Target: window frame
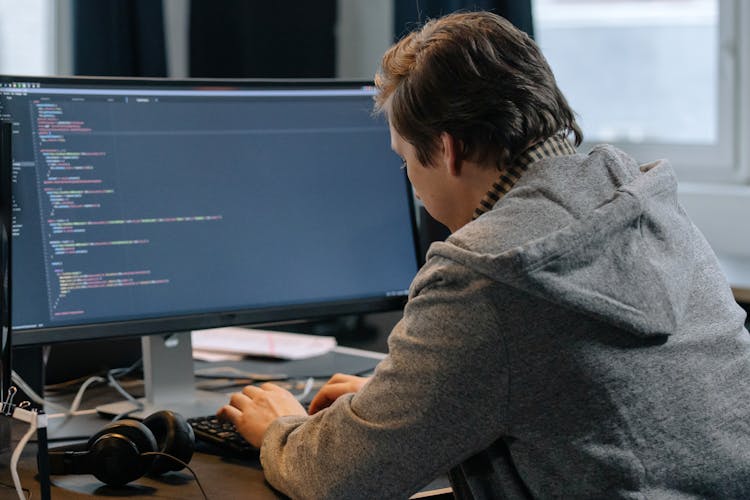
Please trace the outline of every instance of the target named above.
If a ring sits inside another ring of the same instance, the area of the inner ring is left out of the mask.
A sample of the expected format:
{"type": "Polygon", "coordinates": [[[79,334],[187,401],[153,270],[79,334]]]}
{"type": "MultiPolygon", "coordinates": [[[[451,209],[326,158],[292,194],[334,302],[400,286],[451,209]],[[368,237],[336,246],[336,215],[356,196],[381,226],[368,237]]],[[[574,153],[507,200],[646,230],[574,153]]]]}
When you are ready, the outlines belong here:
{"type": "MultiPolygon", "coordinates": [[[[748,56],[747,40],[743,40],[741,26],[750,26],[747,3],[740,0],[717,0],[718,12],[717,97],[717,142],[709,145],[667,142],[632,142],[624,140],[606,141],[629,153],[640,162],[646,162],[661,158],[668,158],[675,168],[680,179],[696,182],[738,183],[748,181],[747,168],[741,160],[747,156],[746,146],[742,144],[741,121],[747,122],[747,110],[739,105],[746,96],[741,95],[742,83],[742,67],[748,56]]],[[[590,141],[584,128],[584,142],[578,150],[586,152],[601,141],[590,141]]]]}

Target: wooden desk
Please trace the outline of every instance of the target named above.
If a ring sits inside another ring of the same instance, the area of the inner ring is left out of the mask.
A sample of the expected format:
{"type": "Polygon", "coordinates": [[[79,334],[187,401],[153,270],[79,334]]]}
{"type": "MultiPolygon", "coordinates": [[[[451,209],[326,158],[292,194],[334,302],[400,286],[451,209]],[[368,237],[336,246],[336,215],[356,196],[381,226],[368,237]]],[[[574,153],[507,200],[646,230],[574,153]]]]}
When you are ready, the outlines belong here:
{"type": "MultiPolygon", "coordinates": [[[[172,472],[156,478],[143,477],[122,487],[115,488],[105,485],[90,475],[51,476],[51,499],[61,499],[107,499],[123,497],[140,497],[174,499],[200,499],[204,498],[195,480],[188,470],[184,469],[182,471],[172,472]]],[[[259,500],[288,498],[271,488],[265,480],[261,466],[257,459],[242,460],[222,457],[202,450],[200,444],[190,463],[205,491],[208,498],[213,500],[220,499],[243,498],[259,500]]],[[[23,487],[32,491],[32,499],[40,498],[39,485],[36,475],[36,445],[28,445],[19,465],[19,473],[23,487]]],[[[453,496],[446,478],[440,478],[428,485],[419,493],[415,494],[413,498],[429,498],[433,500],[452,499],[453,496]]],[[[0,490],[0,498],[14,498],[14,490],[0,490]]]]}
{"type": "Polygon", "coordinates": [[[742,287],[732,287],[732,291],[736,301],[740,303],[750,304],[750,288],[742,287]]]}
{"type": "MultiPolygon", "coordinates": [[[[223,457],[205,443],[198,442],[193,457],[189,464],[197,476],[209,499],[236,498],[275,499],[286,498],[271,488],[266,482],[257,456],[244,459],[223,457]]],[[[80,475],[51,476],[51,499],[93,499],[119,497],[134,497],[196,499],[204,498],[193,476],[187,469],[171,472],[159,477],[142,477],[122,487],[110,487],[100,482],[91,474],[80,475]]],[[[51,418],[49,424],[50,435],[59,437],[90,436],[109,421],[100,417],[93,409],[69,419],[51,418]]],[[[19,475],[23,487],[31,490],[31,499],[40,499],[40,485],[38,481],[36,458],[37,444],[31,441],[26,447],[19,465],[19,475]]],[[[101,386],[92,389],[86,400],[87,407],[111,400],[114,390],[101,386]]],[[[0,498],[14,498],[16,493],[12,490],[0,490],[0,498]]],[[[50,448],[60,445],[60,442],[51,442],[50,448]]]]}
{"type": "MultiPolygon", "coordinates": [[[[197,449],[190,463],[209,499],[246,498],[260,500],[286,498],[266,483],[258,458],[240,459],[223,457],[205,443],[197,443],[197,449]]],[[[184,469],[178,472],[172,472],[160,477],[143,477],[123,487],[115,488],[102,484],[91,475],[51,476],[51,499],[101,499],[117,497],[132,497],[202,499],[203,495],[189,471],[184,469]]],[[[89,436],[105,425],[107,420],[100,418],[93,410],[88,413],[74,417],[60,426],[62,419],[50,419],[50,436],[89,436]]],[[[40,498],[36,459],[36,445],[31,443],[26,447],[19,466],[19,473],[23,487],[31,490],[33,499],[40,498]]],[[[447,478],[441,477],[426,486],[415,498],[453,498],[447,478]]],[[[114,397],[119,397],[113,390],[104,386],[88,389],[83,407],[92,408],[99,404],[108,402],[114,397]]],[[[341,348],[336,352],[355,355],[363,355],[363,351],[341,348]]],[[[0,490],[0,498],[14,498],[13,490],[0,490]]],[[[262,373],[266,368],[256,363],[249,370],[262,373]]],[[[338,365],[334,364],[335,371],[345,370],[348,365],[338,365]]],[[[129,388],[130,392],[139,395],[139,388],[129,388]]],[[[382,354],[372,353],[374,358],[382,358],[382,354]]],[[[310,373],[308,368],[302,363],[305,372],[310,373]]],[[[60,443],[50,443],[51,449],[60,443]]],[[[291,371],[285,367],[285,373],[291,371]]]]}
{"type": "MultiPolygon", "coordinates": [[[[143,477],[122,487],[115,488],[105,485],[90,475],[51,476],[51,499],[99,499],[123,497],[141,497],[175,499],[204,499],[202,494],[190,472],[184,469],[178,472],[172,472],[156,478],[143,477]]],[[[249,498],[261,500],[285,498],[266,483],[258,460],[244,460],[229,459],[203,452],[196,452],[189,465],[195,472],[209,499],[238,498],[249,498]]],[[[19,467],[19,472],[23,487],[32,490],[32,498],[39,498],[39,484],[36,479],[35,446],[29,444],[19,467]]]]}

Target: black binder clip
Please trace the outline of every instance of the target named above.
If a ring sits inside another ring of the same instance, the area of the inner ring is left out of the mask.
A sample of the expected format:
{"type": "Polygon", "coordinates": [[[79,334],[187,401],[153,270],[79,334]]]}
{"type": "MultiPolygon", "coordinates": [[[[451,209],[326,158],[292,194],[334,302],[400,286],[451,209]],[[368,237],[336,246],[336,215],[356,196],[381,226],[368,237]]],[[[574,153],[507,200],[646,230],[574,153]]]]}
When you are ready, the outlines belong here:
{"type": "Polygon", "coordinates": [[[0,408],[0,413],[1,413],[7,416],[12,416],[13,410],[14,409],[13,404],[13,400],[18,389],[14,386],[10,386],[7,392],[5,399],[2,403],[2,405],[0,408]]]}

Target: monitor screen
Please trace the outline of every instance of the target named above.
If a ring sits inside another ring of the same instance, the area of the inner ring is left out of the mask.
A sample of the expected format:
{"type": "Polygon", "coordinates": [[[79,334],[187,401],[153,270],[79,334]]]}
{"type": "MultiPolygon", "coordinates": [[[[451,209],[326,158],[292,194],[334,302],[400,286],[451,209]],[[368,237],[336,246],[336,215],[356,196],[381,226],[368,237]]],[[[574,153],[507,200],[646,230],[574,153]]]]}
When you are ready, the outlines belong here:
{"type": "Polygon", "coordinates": [[[418,267],[412,197],[398,158],[390,150],[387,122],[372,116],[373,87],[365,83],[329,81],[192,81],[86,78],[0,77],[0,119],[13,123],[12,317],[14,346],[262,323],[400,308],[418,267]]]}

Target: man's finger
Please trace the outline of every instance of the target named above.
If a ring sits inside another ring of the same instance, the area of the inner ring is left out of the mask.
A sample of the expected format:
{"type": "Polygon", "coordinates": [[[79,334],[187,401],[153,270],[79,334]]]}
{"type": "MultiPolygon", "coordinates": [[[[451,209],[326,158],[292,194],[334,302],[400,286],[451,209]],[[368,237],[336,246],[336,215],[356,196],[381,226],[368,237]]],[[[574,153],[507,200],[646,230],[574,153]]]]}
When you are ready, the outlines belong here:
{"type": "Polygon", "coordinates": [[[251,397],[241,392],[231,394],[229,403],[232,406],[240,410],[245,410],[252,402],[251,397]]]}
{"type": "Polygon", "coordinates": [[[242,392],[244,395],[252,399],[263,392],[265,391],[259,387],[253,385],[249,385],[244,387],[243,386],[242,392]]]}
{"type": "Polygon", "coordinates": [[[220,408],[217,412],[217,417],[222,420],[226,420],[236,425],[242,415],[241,411],[233,406],[229,405],[225,405],[220,408]]]}
{"type": "Polygon", "coordinates": [[[276,384],[270,382],[266,382],[261,385],[260,386],[261,389],[266,391],[275,392],[288,392],[287,390],[281,387],[276,384]]]}

